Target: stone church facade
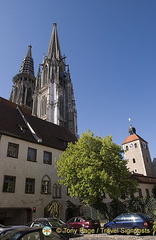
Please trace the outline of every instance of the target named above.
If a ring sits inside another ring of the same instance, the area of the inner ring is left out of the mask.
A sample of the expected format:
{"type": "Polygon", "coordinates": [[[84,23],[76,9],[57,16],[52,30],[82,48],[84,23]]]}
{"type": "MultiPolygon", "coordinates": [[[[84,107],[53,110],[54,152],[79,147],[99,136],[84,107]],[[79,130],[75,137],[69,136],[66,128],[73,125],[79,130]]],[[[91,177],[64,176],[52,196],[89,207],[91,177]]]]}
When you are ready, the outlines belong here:
{"type": "Polygon", "coordinates": [[[71,79],[69,67],[65,62],[66,57],[61,55],[61,50],[59,42],[56,23],[54,23],[51,37],[47,54],[43,59],[42,63],[39,66],[37,77],[34,76],[34,62],[32,56],[31,46],[28,46],[28,51],[26,56],[23,60],[18,74],[13,78],[13,86],[10,98],[10,102],[11,101],[17,104],[25,107],[31,110],[32,114],[37,117],[42,119],[64,127],[68,129],[77,137],[77,113],[74,95],[73,85],[71,79]]]}

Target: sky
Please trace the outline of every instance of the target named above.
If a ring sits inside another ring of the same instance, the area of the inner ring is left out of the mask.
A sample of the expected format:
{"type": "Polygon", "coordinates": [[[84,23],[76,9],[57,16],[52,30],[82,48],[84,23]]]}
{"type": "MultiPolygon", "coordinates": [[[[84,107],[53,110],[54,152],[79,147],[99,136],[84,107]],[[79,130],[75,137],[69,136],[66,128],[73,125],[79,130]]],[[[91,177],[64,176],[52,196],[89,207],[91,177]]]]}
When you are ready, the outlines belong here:
{"type": "Polygon", "coordinates": [[[19,71],[23,59],[26,55],[28,49],[28,45],[32,44],[32,53],[36,74],[44,54],[46,55],[52,31],[53,23],[56,22],[62,55],[66,55],[66,62],[70,67],[70,71],[73,84],[77,110],[78,114],[78,133],[79,135],[91,129],[95,136],[105,137],[111,134],[114,142],[121,145],[125,139],[129,134],[128,130],[130,125],[128,119],[131,118],[131,123],[136,129],[136,133],[148,142],[152,160],[156,155],[156,0],[43,0],[0,0],[0,64],[1,68],[0,75],[0,96],[4,98],[9,99],[13,83],[12,79],[19,71]]]}

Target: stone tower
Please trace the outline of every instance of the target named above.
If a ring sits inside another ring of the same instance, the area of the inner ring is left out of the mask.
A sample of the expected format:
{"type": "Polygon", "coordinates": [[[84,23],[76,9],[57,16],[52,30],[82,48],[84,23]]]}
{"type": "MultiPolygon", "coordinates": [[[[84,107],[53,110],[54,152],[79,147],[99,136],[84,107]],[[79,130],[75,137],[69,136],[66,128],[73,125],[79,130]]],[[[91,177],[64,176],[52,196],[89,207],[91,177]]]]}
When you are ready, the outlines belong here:
{"type": "Polygon", "coordinates": [[[77,136],[77,114],[74,96],[73,88],[70,75],[69,66],[65,62],[65,56],[62,56],[59,42],[58,38],[57,27],[56,23],[53,24],[53,29],[51,37],[47,54],[44,58],[38,72],[37,76],[35,89],[33,99],[33,105],[32,114],[40,118],[45,120],[67,128],[73,133],[77,136]]]}
{"type": "Polygon", "coordinates": [[[65,61],[66,56],[62,56],[58,36],[57,29],[57,25],[58,24],[54,23],[51,37],[47,54],[44,58],[38,69],[37,77],[35,79],[34,73],[34,69],[33,60],[31,54],[31,46],[29,46],[27,55],[24,59],[21,66],[19,73],[13,79],[13,83],[14,83],[11,95],[10,100],[20,105],[22,105],[32,110],[32,115],[42,119],[64,127],[68,129],[77,137],[77,112],[75,103],[73,87],[70,74],[69,67],[65,61]]]}
{"type": "Polygon", "coordinates": [[[136,129],[131,125],[130,124],[129,130],[129,134],[130,134],[124,141],[122,145],[123,145],[124,152],[125,158],[128,161],[127,166],[129,169],[131,173],[144,174],[142,175],[147,176],[151,177],[154,176],[152,164],[149,150],[147,141],[146,141],[138,135],[136,133],[136,129]]]}
{"type": "Polygon", "coordinates": [[[32,95],[34,91],[35,83],[36,79],[34,75],[34,64],[31,52],[31,46],[28,46],[28,51],[26,56],[23,60],[18,74],[13,78],[13,84],[12,91],[10,97],[10,101],[11,101],[19,105],[21,105],[31,110],[33,105],[33,102],[32,95]]]}

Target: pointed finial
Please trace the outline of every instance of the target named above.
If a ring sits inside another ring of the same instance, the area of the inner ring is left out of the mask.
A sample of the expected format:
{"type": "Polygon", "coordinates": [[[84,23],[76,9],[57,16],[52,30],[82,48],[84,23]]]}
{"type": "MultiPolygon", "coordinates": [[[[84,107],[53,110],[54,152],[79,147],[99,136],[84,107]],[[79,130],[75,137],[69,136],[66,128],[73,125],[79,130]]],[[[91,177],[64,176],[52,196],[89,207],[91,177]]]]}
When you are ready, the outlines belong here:
{"type": "Polygon", "coordinates": [[[136,130],[134,126],[133,128],[131,121],[131,118],[128,119],[128,120],[130,124],[129,131],[130,135],[136,134],[136,130]]]}
{"type": "Polygon", "coordinates": [[[29,45],[28,48],[27,57],[32,57],[31,51],[32,45],[29,45]]]}

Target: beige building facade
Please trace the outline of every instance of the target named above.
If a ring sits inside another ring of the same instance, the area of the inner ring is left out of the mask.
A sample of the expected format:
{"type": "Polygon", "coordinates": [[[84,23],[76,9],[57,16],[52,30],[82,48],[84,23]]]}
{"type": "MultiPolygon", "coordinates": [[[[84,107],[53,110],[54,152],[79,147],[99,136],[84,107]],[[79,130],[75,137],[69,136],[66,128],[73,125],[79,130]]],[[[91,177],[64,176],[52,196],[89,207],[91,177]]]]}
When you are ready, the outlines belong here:
{"type": "Polygon", "coordinates": [[[2,113],[0,119],[0,159],[1,163],[0,174],[0,223],[5,225],[18,224],[25,224],[34,218],[48,216],[58,217],[62,219],[67,220],[72,213],[72,209],[68,209],[67,200],[75,204],[79,201],[70,197],[67,192],[67,188],[59,184],[57,174],[55,159],[59,159],[60,154],[65,150],[67,143],[76,141],[76,138],[68,130],[64,128],[37,118],[26,112],[20,106],[20,109],[23,115],[21,116],[17,108],[17,105],[4,99],[0,98],[0,112],[2,113]]]}

